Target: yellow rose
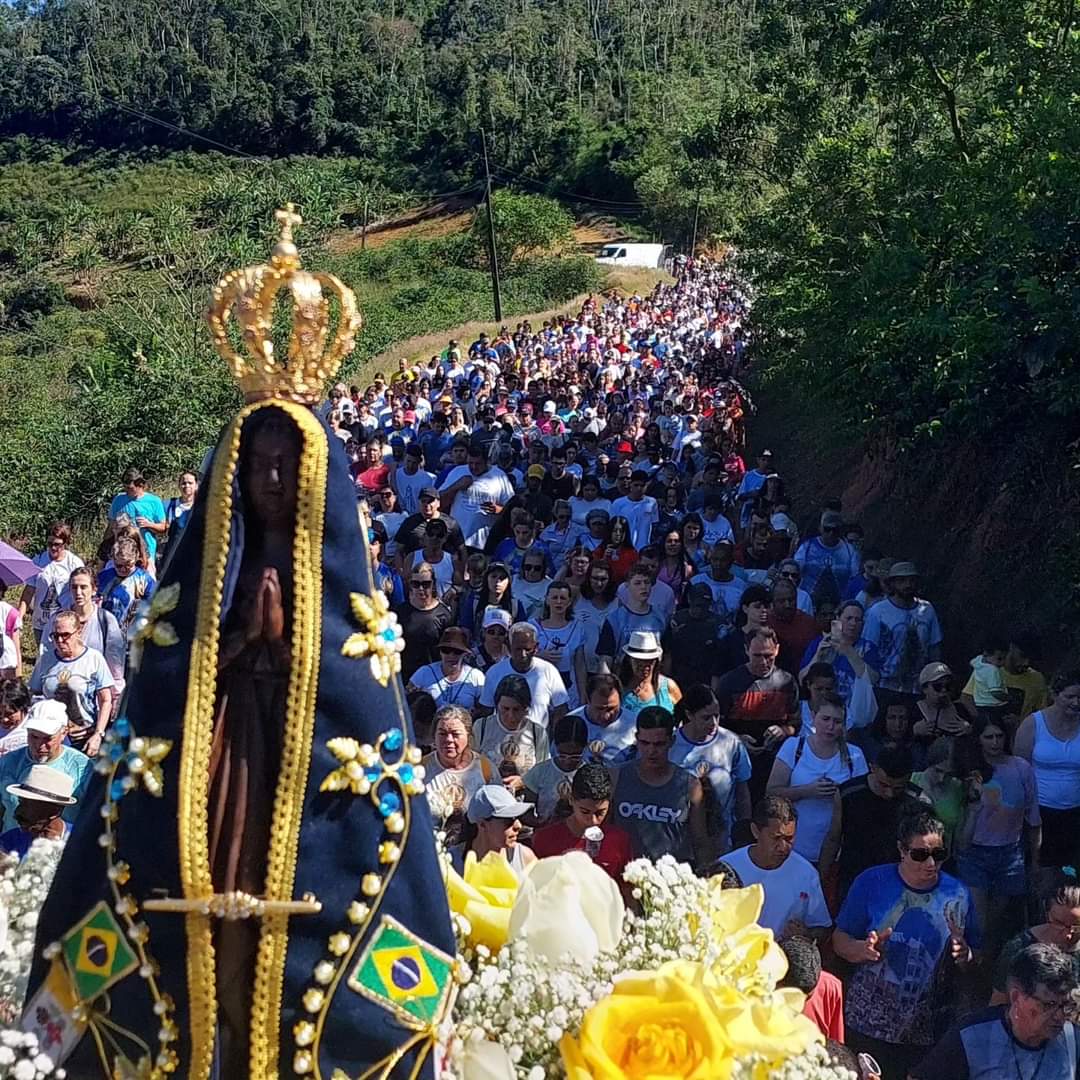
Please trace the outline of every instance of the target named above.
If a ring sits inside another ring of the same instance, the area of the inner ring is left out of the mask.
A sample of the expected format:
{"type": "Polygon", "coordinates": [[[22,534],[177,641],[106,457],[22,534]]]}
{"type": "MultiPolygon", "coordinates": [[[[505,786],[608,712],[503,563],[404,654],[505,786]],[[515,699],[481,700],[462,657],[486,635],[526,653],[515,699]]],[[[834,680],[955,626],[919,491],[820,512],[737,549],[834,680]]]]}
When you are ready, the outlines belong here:
{"type": "Polygon", "coordinates": [[[658,972],[638,974],[619,980],[610,994],[586,1012],[577,1040],[568,1034],[561,1040],[560,1049],[569,1080],[651,1080],[660,1076],[673,1080],[725,1080],[730,1076],[732,1060],[723,1034],[699,981],[687,980],[666,972],[667,965],[658,972]]]}
{"type": "Polygon", "coordinates": [[[496,952],[505,944],[508,934],[510,915],[519,890],[519,883],[504,854],[500,852],[490,852],[479,862],[471,850],[465,855],[464,875],[460,875],[452,868],[448,869],[447,888],[451,910],[467,919],[470,926],[469,943],[473,945],[483,945],[496,952]]]}
{"type": "Polygon", "coordinates": [[[624,905],[619,889],[611,877],[582,851],[572,851],[560,856],[539,860],[528,870],[511,915],[509,929],[511,939],[524,940],[532,954],[554,963],[570,952],[581,965],[591,963],[600,951],[613,951],[620,941],[623,929],[624,905]]]}
{"type": "Polygon", "coordinates": [[[656,973],[639,973],[616,983],[611,994],[586,1013],[577,1039],[565,1035],[560,1045],[569,1080],[650,1080],[662,1076],[671,1080],[728,1079],[735,1062],[757,1053],[774,1065],[803,1052],[822,1037],[811,1021],[801,1015],[802,994],[782,991],[769,1000],[745,996],[723,981],[723,975],[686,960],[664,964],[656,973]]]}

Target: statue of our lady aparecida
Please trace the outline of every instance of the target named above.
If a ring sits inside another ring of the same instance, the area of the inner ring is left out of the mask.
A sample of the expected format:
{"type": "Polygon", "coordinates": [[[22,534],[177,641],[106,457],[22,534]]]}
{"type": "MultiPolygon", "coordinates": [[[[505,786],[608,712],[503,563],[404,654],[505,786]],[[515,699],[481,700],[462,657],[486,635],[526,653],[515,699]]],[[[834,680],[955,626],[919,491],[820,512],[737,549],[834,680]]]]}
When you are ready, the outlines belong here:
{"type": "Polygon", "coordinates": [[[215,288],[209,318],[212,336],[243,390],[245,405],[223,431],[190,521],[164,569],[156,595],[133,626],[132,679],[40,918],[35,961],[23,1023],[75,1077],[309,1078],[363,1080],[432,1076],[436,1028],[452,999],[455,971],[453,935],[399,672],[400,631],[372,577],[371,560],[341,442],[313,410],[360,329],[355,297],[335,277],[303,271],[291,231],[300,220],[290,207],[278,214],[282,234],[268,263],[231,272],[215,288]],[[286,357],[278,361],[271,334],[276,298],[291,297],[293,326],[286,357]]]}

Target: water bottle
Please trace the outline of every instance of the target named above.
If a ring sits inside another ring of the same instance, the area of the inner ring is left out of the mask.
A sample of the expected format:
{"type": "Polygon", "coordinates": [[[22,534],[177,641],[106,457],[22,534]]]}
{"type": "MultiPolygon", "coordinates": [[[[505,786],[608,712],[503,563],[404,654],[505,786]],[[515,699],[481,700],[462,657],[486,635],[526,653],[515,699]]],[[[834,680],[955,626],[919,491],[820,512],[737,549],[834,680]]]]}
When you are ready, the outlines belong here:
{"type": "Polygon", "coordinates": [[[599,853],[604,835],[603,830],[597,826],[593,826],[586,829],[584,833],[585,845],[585,851],[588,856],[595,860],[599,853]]]}

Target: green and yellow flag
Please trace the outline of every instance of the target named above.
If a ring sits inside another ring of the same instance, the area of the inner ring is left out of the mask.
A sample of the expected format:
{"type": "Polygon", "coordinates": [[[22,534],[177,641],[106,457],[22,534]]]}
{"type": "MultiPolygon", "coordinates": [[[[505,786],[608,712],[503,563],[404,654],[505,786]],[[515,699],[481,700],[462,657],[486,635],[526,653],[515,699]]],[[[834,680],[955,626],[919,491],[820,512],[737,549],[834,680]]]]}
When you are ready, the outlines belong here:
{"type": "Polygon", "coordinates": [[[349,980],[349,985],[359,993],[390,1010],[409,1026],[427,1026],[440,1021],[447,996],[453,984],[453,959],[416,936],[395,920],[385,917],[364,950],[349,980]]]}
{"type": "Polygon", "coordinates": [[[62,938],[62,947],[79,999],[83,1001],[92,1000],[137,967],[138,959],[128,943],[120,925],[106,903],[102,900],[91,910],[86,917],[62,938]]]}

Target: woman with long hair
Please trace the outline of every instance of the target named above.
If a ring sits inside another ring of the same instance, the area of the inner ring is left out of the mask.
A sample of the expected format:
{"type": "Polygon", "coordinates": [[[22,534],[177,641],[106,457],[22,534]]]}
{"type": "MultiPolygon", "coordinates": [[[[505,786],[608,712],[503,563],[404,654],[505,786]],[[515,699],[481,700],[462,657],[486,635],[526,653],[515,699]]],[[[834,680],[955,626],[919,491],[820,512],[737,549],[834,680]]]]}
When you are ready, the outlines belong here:
{"type": "Polygon", "coordinates": [[[571,590],[567,582],[553,581],[548,587],[541,616],[531,622],[537,629],[538,656],[554,665],[562,677],[568,693],[570,709],[576,709],[584,702],[585,684],[587,675],[584,656],[585,628],[574,617],[574,604],[571,590]]]}
{"type": "Polygon", "coordinates": [[[666,583],[674,592],[677,602],[681,599],[685,586],[696,572],[692,564],[686,557],[681,533],[678,528],[670,528],[663,537],[662,553],[656,581],[666,583]]]}
{"type": "Polygon", "coordinates": [[[611,518],[608,524],[608,539],[606,544],[599,547],[593,552],[593,559],[597,561],[604,559],[610,566],[615,585],[620,585],[639,556],[632,542],[632,530],[627,518],[618,515],[611,518]]]}
{"type": "Polygon", "coordinates": [[[1024,840],[1026,836],[1033,866],[1037,855],[1040,824],[1037,783],[1031,763],[1010,753],[1008,728],[1002,719],[985,713],[975,720],[971,735],[956,740],[956,769],[967,785],[967,812],[956,839],[956,873],[971,890],[989,956],[996,954],[1008,918],[1019,916],[1019,899],[1027,894],[1024,840]]]}
{"type": "Polygon", "coordinates": [[[660,707],[673,715],[675,707],[682,695],[678,684],[672,679],[660,673],[662,651],[659,640],[654,633],[647,631],[634,631],[625,649],[618,674],[624,689],[622,706],[624,717],[634,717],[642,710],[648,707],[660,707]]]}
{"type": "Polygon", "coordinates": [[[691,512],[686,515],[681,524],[680,529],[684,556],[694,569],[695,573],[704,573],[708,568],[708,554],[704,539],[704,521],[697,512],[691,512]]]}
{"type": "Polygon", "coordinates": [[[589,552],[579,545],[570,552],[565,563],[556,574],[555,580],[567,584],[571,591],[572,598],[576,602],[582,594],[582,588],[588,581],[590,569],[593,565],[589,552]]]}
{"type": "Polygon", "coordinates": [[[512,591],[512,578],[506,565],[500,562],[492,562],[485,569],[482,584],[476,596],[469,628],[474,642],[480,640],[482,629],[482,620],[488,607],[499,607],[510,615],[512,623],[524,620],[525,612],[522,604],[514,599],[512,591]]]}

